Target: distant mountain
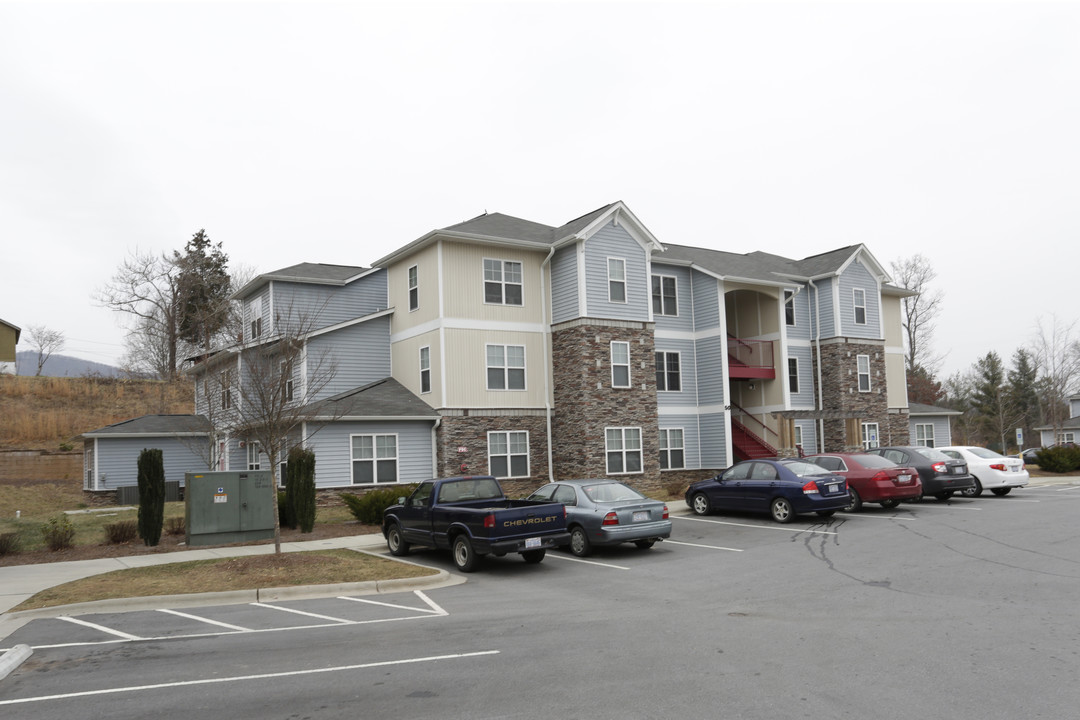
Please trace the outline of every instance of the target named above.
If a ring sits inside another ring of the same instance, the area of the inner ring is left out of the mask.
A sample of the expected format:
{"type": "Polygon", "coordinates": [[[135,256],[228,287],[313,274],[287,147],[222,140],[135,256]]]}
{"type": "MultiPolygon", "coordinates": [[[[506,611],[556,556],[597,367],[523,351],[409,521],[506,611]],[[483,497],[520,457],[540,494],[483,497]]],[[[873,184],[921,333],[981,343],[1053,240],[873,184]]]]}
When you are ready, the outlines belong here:
{"type": "MultiPolygon", "coordinates": [[[[42,375],[52,377],[85,377],[89,376],[116,377],[125,376],[119,368],[105,364],[62,355],[53,355],[45,363],[42,369],[42,375]]],[[[16,352],[17,374],[23,376],[33,376],[37,374],[37,353],[33,351],[16,352]]]]}

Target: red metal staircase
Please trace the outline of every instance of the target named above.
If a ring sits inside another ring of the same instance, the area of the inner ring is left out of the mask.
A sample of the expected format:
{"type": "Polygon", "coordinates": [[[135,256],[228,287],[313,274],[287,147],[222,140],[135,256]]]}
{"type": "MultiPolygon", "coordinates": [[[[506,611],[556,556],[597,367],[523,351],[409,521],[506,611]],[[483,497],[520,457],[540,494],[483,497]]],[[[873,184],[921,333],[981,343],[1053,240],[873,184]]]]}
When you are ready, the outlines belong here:
{"type": "Polygon", "coordinates": [[[737,420],[732,417],[732,440],[733,452],[737,460],[743,460],[772,457],[777,457],[776,449],[737,420]]]}

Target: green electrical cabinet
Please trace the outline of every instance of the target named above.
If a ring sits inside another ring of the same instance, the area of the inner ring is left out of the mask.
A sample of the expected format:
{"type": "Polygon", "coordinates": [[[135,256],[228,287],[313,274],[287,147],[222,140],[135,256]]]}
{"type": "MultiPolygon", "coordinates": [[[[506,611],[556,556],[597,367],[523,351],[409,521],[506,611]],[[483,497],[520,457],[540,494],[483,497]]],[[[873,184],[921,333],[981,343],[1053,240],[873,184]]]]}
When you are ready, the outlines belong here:
{"type": "Polygon", "coordinates": [[[185,506],[186,540],[188,546],[211,545],[244,542],[272,538],[274,533],[273,505],[275,489],[270,471],[185,473],[185,506]]]}

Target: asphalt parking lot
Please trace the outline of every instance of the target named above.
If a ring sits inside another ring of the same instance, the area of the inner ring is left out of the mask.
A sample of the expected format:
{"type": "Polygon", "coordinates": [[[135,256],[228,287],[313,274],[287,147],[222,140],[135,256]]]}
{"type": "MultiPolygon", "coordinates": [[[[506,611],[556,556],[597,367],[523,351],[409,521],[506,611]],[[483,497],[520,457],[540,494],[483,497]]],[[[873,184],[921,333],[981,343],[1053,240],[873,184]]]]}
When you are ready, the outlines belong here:
{"type": "MultiPolygon", "coordinates": [[[[663,716],[760,718],[857,717],[1061,718],[1074,716],[1080,697],[1080,627],[1074,607],[1080,594],[1080,544],[1077,540],[1080,486],[1047,485],[996,497],[934,501],[823,519],[812,516],[782,526],[755,515],[676,516],[673,538],[645,552],[629,545],[599,550],[587,559],[556,552],[534,567],[514,557],[490,560],[463,585],[388,595],[117,613],[34,620],[3,642],[33,646],[34,655],[0,684],[0,714],[6,717],[57,718],[80,712],[139,719],[151,708],[226,717],[590,718],[663,716]]],[[[418,551],[410,559],[453,571],[448,553],[418,551]]]]}

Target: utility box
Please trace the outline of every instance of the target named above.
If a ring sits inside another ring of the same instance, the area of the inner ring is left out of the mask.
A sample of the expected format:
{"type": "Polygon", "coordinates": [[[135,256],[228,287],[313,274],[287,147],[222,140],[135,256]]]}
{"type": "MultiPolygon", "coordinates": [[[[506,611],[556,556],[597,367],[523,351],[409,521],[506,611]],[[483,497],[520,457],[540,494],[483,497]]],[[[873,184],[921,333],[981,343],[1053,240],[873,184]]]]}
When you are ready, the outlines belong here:
{"type": "Polygon", "coordinates": [[[273,503],[275,490],[270,471],[258,471],[185,473],[185,516],[187,545],[192,546],[237,543],[272,538],[274,533],[273,503]]]}

